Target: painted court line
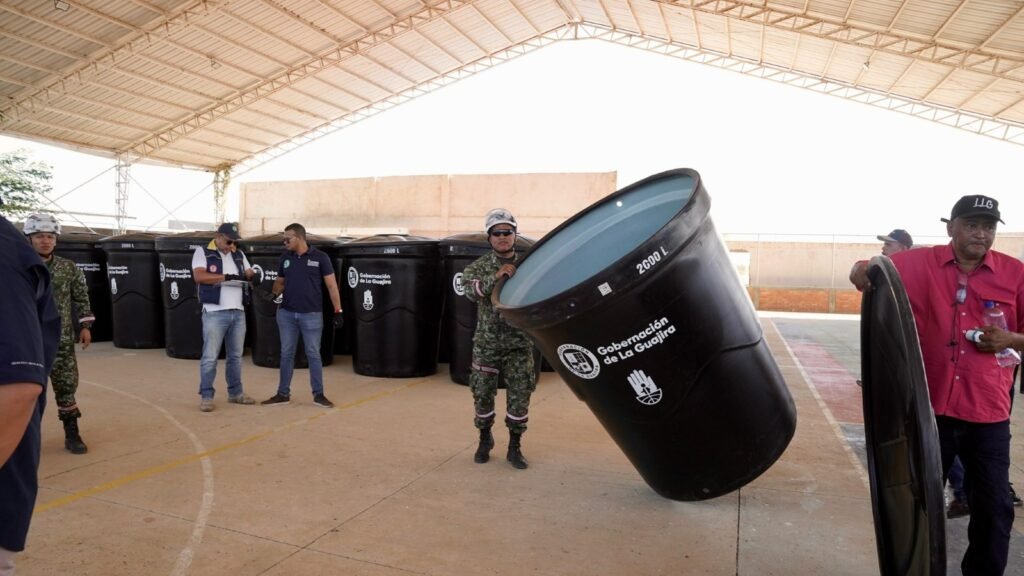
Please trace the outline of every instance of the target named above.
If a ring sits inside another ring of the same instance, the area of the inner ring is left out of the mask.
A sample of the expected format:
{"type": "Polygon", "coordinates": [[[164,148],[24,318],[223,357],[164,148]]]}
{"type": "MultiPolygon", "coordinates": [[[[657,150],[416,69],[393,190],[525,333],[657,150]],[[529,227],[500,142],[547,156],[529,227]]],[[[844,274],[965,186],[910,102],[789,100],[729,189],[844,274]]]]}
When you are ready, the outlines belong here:
{"type": "Polygon", "coordinates": [[[832,428],[843,449],[861,478],[865,488],[871,489],[867,473],[856,454],[848,443],[841,427],[826,403],[822,398],[814,384],[813,379],[791,347],[788,342],[775,325],[774,321],[768,320],[776,333],[779,337],[788,354],[793,360],[796,367],[807,384],[808,388],[818,404],[826,419],[832,428]]]}
{"type": "MultiPolygon", "coordinates": [[[[426,380],[418,380],[391,390],[379,392],[316,414],[225,445],[208,450],[204,450],[188,456],[121,477],[106,483],[88,488],[36,506],[35,513],[44,512],[67,505],[81,499],[114,489],[136,481],[151,477],[175,468],[198,461],[204,458],[249,444],[276,434],[316,420],[337,411],[351,409],[361,405],[396,393],[420,384],[426,380]]],[[[96,385],[95,383],[82,380],[84,383],[96,385]]]]}

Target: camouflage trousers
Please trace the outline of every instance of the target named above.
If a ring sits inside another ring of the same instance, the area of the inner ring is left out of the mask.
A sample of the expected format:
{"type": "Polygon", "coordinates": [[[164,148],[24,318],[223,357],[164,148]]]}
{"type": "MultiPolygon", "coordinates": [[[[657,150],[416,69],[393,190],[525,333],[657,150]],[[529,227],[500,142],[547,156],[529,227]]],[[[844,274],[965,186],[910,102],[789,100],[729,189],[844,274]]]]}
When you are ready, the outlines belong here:
{"type": "Polygon", "coordinates": [[[529,404],[531,396],[536,387],[536,378],[533,349],[527,348],[491,350],[474,347],[470,385],[474,397],[475,413],[474,425],[481,429],[492,426],[495,418],[495,399],[500,378],[505,383],[507,396],[505,422],[511,433],[522,434],[527,428],[529,404]]]}
{"type": "Polygon", "coordinates": [[[75,351],[75,342],[69,339],[65,340],[62,339],[50,374],[50,378],[58,409],[58,418],[63,421],[79,418],[81,414],[77,406],[75,396],[78,386],[79,375],[75,351]]]}

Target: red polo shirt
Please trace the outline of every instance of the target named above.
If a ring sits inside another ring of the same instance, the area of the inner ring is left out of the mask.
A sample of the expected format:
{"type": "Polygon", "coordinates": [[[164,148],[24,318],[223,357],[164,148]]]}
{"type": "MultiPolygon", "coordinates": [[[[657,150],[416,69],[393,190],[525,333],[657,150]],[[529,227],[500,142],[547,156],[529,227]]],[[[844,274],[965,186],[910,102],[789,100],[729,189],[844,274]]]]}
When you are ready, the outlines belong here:
{"type": "Polygon", "coordinates": [[[1019,327],[1024,327],[1024,265],[1019,260],[989,249],[980,265],[966,276],[966,298],[963,304],[957,304],[956,295],[962,279],[951,244],[941,246],[908,250],[894,254],[891,258],[905,286],[915,318],[933,410],[937,414],[977,423],[1000,422],[1009,419],[1013,367],[1001,368],[997,365],[994,354],[980,351],[963,336],[966,331],[983,325],[984,301],[995,301],[1003,311],[1010,331],[1019,332],[1019,327]]]}

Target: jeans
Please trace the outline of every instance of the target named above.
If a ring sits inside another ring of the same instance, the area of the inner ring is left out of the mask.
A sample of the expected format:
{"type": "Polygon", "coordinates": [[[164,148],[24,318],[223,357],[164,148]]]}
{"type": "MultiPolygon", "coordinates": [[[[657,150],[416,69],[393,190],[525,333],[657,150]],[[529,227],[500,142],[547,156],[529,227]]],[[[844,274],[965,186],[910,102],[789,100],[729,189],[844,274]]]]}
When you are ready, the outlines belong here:
{"type": "Polygon", "coordinates": [[[963,576],[998,576],[1003,574],[1008,560],[1008,548],[1014,517],[1013,505],[1009,493],[1010,435],[1009,420],[993,423],[973,423],[945,416],[936,416],[936,422],[939,434],[944,476],[948,474],[954,458],[958,456],[965,470],[965,485],[971,516],[968,526],[968,546],[961,563],[963,576]]]}
{"type": "Polygon", "coordinates": [[[323,315],[320,311],[305,313],[287,311],[282,308],[277,311],[276,317],[281,343],[280,374],[277,394],[290,398],[290,387],[294,366],[295,352],[300,331],[304,344],[304,350],[307,358],[312,392],[314,396],[323,394],[322,362],[319,349],[323,327],[323,315]]]}
{"type": "Polygon", "coordinates": [[[213,398],[215,394],[213,383],[216,377],[217,360],[222,344],[226,344],[226,376],[229,397],[240,396],[243,391],[241,376],[241,360],[246,330],[244,310],[231,309],[230,310],[202,311],[203,337],[204,342],[200,365],[200,382],[199,393],[202,398],[213,398]]]}

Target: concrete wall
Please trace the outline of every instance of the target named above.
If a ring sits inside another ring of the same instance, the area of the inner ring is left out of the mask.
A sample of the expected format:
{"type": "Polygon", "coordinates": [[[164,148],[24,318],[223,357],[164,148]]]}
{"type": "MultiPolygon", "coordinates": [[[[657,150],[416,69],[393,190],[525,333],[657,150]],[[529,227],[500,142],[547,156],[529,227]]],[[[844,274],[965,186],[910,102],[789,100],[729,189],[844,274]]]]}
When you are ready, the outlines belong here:
{"type": "MultiPolygon", "coordinates": [[[[517,218],[521,233],[538,239],[576,213],[616,190],[616,173],[572,173],[492,175],[433,175],[333,180],[242,183],[240,221],[243,236],[281,231],[289,222],[302,222],[310,232],[333,236],[344,234],[359,237],[382,231],[394,231],[439,238],[462,232],[480,231],[485,213],[496,206],[510,209],[517,218]]],[[[784,240],[768,235],[727,235],[723,237],[742,279],[748,279],[748,292],[757,309],[785,311],[859,313],[861,296],[847,281],[852,263],[880,254],[881,243],[870,237],[865,242],[852,242],[847,238],[823,238],[818,241],[784,240]]],[[[994,248],[1016,257],[1024,256],[1024,233],[1000,233],[994,248]]],[[[923,245],[947,242],[942,236],[918,239],[923,245]]]]}
{"type": "MultiPolygon", "coordinates": [[[[880,254],[881,242],[844,243],[840,242],[802,242],[738,240],[725,238],[730,252],[749,254],[749,279],[748,291],[756,308],[764,310],[810,312],[859,313],[861,296],[848,281],[849,272],[854,262],[880,254]]],[[[1024,233],[1004,233],[997,236],[994,249],[1019,258],[1024,255],[1024,233]]],[[[942,237],[930,238],[933,245],[944,241],[942,237]]]]}
{"type": "Polygon", "coordinates": [[[616,173],[580,173],[398,176],[394,177],[247,183],[241,184],[240,225],[243,236],[281,231],[290,222],[300,222],[311,232],[332,236],[342,234],[362,236],[385,230],[439,238],[458,233],[480,231],[487,211],[496,207],[508,208],[516,217],[522,234],[539,238],[577,212],[616,190],[616,173]]]}

